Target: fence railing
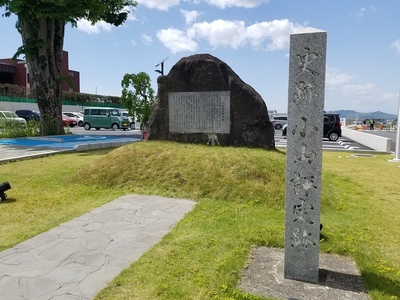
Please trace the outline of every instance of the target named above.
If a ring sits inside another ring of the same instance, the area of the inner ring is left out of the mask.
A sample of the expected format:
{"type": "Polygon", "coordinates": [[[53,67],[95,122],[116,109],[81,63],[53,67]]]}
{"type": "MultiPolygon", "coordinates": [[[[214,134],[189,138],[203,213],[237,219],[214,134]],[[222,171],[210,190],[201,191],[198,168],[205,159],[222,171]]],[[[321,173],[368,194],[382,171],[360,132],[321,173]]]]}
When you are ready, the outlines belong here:
{"type": "MultiPolygon", "coordinates": [[[[70,92],[62,91],[62,104],[65,105],[93,106],[105,107],[108,106],[122,108],[125,106],[121,105],[120,97],[112,96],[90,94],[82,93],[70,92]]],[[[11,84],[0,84],[0,101],[5,102],[18,102],[33,103],[37,103],[37,102],[34,96],[35,95],[34,91],[30,90],[28,94],[25,87],[11,84]]]]}

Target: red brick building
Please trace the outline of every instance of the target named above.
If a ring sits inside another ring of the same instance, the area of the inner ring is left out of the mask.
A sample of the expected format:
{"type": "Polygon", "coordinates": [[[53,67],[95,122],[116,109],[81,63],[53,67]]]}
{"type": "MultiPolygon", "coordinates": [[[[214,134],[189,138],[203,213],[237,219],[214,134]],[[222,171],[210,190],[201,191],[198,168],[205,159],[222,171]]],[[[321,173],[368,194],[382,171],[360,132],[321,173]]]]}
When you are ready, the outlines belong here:
{"type": "MultiPolygon", "coordinates": [[[[4,83],[17,85],[27,87],[29,92],[29,71],[26,64],[24,60],[17,59],[16,61],[9,58],[4,59],[0,59],[0,83],[4,83]]],[[[80,73],[77,71],[69,70],[68,52],[63,50],[62,73],[62,78],[70,78],[72,85],[71,87],[67,80],[62,80],[62,90],[67,91],[80,92],[80,73]]]]}

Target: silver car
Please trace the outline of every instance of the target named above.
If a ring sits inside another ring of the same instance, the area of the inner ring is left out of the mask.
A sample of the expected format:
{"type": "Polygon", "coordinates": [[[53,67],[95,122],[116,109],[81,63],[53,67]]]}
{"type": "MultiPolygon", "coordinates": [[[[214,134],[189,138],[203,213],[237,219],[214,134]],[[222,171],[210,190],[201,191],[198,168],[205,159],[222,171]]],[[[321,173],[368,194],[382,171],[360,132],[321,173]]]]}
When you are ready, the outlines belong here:
{"type": "Polygon", "coordinates": [[[273,124],[274,128],[278,130],[282,129],[285,124],[287,124],[287,115],[274,115],[276,116],[272,116],[271,121],[273,124]]]}
{"type": "Polygon", "coordinates": [[[26,120],[17,116],[14,112],[10,111],[0,111],[0,127],[3,127],[9,125],[13,126],[14,125],[24,127],[26,127],[26,120]]]}

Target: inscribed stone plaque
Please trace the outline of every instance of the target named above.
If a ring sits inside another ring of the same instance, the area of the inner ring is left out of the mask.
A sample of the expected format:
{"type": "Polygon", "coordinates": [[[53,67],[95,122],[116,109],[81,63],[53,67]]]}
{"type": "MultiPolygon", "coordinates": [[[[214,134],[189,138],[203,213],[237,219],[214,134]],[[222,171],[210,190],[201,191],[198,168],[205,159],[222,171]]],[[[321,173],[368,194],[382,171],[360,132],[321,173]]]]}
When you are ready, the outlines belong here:
{"type": "Polygon", "coordinates": [[[320,210],[323,126],[326,47],[326,32],[320,32],[293,34],[290,38],[290,51],[288,105],[286,184],[285,242],[284,274],[285,278],[318,283],[319,261],[320,210]]]}
{"type": "Polygon", "coordinates": [[[179,92],[169,93],[169,131],[177,133],[230,133],[230,91],[212,91],[210,92],[179,92]]]}

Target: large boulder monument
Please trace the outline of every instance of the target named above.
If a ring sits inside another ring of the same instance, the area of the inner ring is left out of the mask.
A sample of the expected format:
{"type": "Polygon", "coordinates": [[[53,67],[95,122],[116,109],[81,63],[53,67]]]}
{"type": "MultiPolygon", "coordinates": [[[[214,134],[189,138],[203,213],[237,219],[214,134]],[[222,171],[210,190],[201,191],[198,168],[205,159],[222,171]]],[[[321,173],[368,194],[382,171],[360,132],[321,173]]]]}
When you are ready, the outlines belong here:
{"type": "Polygon", "coordinates": [[[242,81],[238,75],[225,63],[219,59],[209,54],[198,54],[180,59],[171,69],[169,73],[158,77],[158,95],[150,118],[147,139],[152,140],[167,140],[181,142],[208,144],[226,146],[259,147],[269,149],[275,149],[273,125],[269,119],[267,107],[261,96],[249,85],[242,81]]]}

